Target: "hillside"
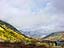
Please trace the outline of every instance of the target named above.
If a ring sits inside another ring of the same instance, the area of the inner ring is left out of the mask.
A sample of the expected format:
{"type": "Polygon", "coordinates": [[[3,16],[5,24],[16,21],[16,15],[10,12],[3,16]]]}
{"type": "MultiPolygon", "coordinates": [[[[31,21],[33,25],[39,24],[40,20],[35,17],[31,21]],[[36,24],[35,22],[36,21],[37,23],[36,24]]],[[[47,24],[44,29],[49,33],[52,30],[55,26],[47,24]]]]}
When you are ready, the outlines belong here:
{"type": "Polygon", "coordinates": [[[11,25],[1,20],[0,21],[0,48],[50,48],[50,46],[47,42],[46,44],[46,40],[50,40],[48,41],[53,40],[61,40],[59,39],[64,40],[63,35],[64,37],[64,32],[54,33],[51,34],[47,36],[42,39],[41,40],[45,40],[45,42],[41,42],[39,38],[38,40],[37,40],[33,38],[28,37],[23,34],[11,25]]]}
{"type": "Polygon", "coordinates": [[[64,40],[64,32],[54,32],[56,33],[51,33],[51,34],[43,38],[43,40],[47,40],[54,41],[60,40],[64,40]]]}
{"type": "Polygon", "coordinates": [[[10,43],[17,42],[30,42],[32,40],[26,36],[23,34],[22,34],[15,28],[11,25],[1,20],[0,21],[0,42],[12,42],[10,43]]]}

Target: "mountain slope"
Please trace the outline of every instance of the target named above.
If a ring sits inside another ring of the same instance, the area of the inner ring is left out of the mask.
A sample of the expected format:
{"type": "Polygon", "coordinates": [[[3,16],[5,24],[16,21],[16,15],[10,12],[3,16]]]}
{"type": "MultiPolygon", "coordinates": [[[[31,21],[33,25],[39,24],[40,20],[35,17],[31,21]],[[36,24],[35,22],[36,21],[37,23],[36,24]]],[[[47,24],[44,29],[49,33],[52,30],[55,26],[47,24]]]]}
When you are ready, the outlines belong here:
{"type": "Polygon", "coordinates": [[[32,40],[26,36],[23,34],[22,34],[15,28],[11,25],[1,20],[0,21],[0,42],[25,42],[29,41],[28,42],[32,40]]]}
{"type": "Polygon", "coordinates": [[[55,41],[60,40],[64,40],[64,32],[56,32],[54,33],[53,33],[43,38],[43,40],[48,40],[55,41]]]}

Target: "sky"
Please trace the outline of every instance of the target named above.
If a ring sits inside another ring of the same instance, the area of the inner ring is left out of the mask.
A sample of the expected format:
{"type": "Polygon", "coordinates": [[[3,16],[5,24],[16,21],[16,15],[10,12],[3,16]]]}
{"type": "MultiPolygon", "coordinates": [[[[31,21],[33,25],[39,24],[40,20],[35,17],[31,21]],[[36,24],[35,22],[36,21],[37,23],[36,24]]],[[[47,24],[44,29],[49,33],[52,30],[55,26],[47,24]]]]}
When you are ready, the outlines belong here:
{"type": "Polygon", "coordinates": [[[28,31],[38,31],[39,32],[40,30],[40,33],[49,33],[59,31],[64,31],[64,0],[0,0],[0,19],[9,23],[15,27],[19,30],[28,31]]]}

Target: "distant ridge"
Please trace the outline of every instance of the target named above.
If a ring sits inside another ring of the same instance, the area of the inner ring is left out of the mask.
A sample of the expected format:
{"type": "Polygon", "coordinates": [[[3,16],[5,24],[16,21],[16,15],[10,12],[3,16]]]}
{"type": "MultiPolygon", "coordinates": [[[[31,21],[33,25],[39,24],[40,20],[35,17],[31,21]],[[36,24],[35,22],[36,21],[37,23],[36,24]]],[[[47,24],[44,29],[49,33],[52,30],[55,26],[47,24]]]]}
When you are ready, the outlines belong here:
{"type": "Polygon", "coordinates": [[[55,41],[60,40],[64,40],[64,31],[59,31],[61,32],[55,32],[48,35],[41,39],[46,40],[50,40],[55,41]]]}

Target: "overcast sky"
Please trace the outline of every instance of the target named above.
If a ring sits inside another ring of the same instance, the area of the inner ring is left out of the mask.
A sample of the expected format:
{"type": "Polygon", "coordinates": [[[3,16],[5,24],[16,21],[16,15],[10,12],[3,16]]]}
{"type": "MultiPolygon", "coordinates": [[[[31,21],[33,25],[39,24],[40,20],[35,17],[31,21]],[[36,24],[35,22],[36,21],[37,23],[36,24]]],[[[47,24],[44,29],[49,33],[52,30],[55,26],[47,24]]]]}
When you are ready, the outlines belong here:
{"type": "Polygon", "coordinates": [[[41,31],[43,34],[45,30],[46,33],[57,31],[64,31],[64,0],[0,0],[0,19],[5,21],[11,24],[17,28],[17,29],[21,30],[36,31],[41,31]]]}

